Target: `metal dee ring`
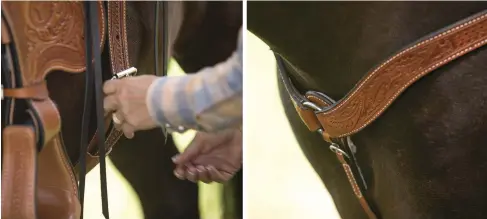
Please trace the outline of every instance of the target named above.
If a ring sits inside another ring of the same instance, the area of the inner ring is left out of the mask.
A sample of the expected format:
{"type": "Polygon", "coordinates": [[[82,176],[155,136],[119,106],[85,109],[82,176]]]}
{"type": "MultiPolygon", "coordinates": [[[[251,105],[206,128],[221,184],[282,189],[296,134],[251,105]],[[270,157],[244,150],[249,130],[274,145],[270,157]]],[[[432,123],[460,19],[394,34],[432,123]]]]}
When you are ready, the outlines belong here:
{"type": "Polygon", "coordinates": [[[339,153],[344,155],[345,156],[349,159],[350,159],[350,157],[346,152],[342,150],[338,147],[337,146],[335,143],[332,143],[329,148],[330,148],[331,151],[335,153],[339,153]]]}
{"type": "Polygon", "coordinates": [[[321,111],[322,109],[320,107],[313,103],[309,101],[306,101],[301,104],[316,111],[321,111]]]}

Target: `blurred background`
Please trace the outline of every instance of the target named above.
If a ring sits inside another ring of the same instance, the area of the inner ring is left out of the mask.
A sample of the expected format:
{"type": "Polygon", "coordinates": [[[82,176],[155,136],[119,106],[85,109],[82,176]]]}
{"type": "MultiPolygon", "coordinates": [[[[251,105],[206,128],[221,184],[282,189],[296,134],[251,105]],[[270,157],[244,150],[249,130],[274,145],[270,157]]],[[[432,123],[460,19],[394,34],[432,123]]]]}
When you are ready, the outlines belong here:
{"type": "MultiPolygon", "coordinates": [[[[339,219],[334,205],[327,191],[297,145],[294,135],[285,116],[278,92],[275,60],[267,45],[248,31],[245,45],[247,62],[245,63],[244,82],[244,143],[245,147],[244,198],[246,202],[244,206],[244,218],[255,219],[324,219],[339,219]]],[[[143,215],[138,197],[131,187],[107,158],[107,169],[109,205],[111,218],[120,219],[142,219],[143,215]]],[[[222,189],[220,185],[215,183],[209,184],[199,183],[200,193],[200,210],[202,219],[218,219],[222,218],[220,193],[222,189]]],[[[99,176],[99,170],[97,165],[87,176],[84,216],[89,219],[103,219],[101,207],[99,176]]],[[[191,131],[182,135],[178,134],[173,134],[180,151],[185,148],[195,135],[191,131]]],[[[180,75],[184,73],[173,60],[170,65],[169,75],[180,75]]]]}
{"type": "Polygon", "coordinates": [[[244,164],[246,169],[244,175],[245,183],[246,207],[247,218],[252,219],[276,218],[281,219],[338,219],[339,217],[329,194],[299,148],[285,114],[280,98],[277,85],[277,71],[274,57],[268,46],[251,33],[247,31],[246,52],[246,59],[244,77],[244,135],[245,155],[244,164]]]}

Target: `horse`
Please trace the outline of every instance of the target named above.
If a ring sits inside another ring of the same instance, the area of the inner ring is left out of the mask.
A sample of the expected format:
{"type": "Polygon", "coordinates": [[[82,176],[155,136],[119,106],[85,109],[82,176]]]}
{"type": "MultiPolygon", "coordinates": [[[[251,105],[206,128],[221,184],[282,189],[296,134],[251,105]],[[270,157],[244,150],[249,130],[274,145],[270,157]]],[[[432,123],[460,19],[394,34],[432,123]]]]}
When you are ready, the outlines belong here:
{"type": "MultiPolygon", "coordinates": [[[[280,74],[279,91],[286,115],[301,149],[329,192],[341,217],[345,219],[370,218],[393,218],[397,219],[418,218],[483,218],[487,213],[485,201],[487,177],[487,140],[484,135],[487,131],[487,48],[481,45],[440,66],[411,85],[375,120],[349,137],[352,142],[338,142],[326,135],[327,127],[323,126],[319,133],[311,132],[305,118],[294,100],[295,93],[322,98],[325,105],[337,106],[335,100],[342,101],[359,88],[357,84],[363,81],[368,72],[384,65],[384,60],[405,50],[400,49],[444,32],[452,25],[470,24],[465,19],[486,14],[487,2],[248,2],[248,30],[265,42],[275,52],[280,74]],[[351,162],[343,163],[339,156],[349,155],[351,162]],[[363,197],[369,207],[369,212],[364,208],[363,197]],[[349,145],[349,148],[336,147],[337,144],[349,145]],[[354,170],[344,172],[345,167],[354,170]],[[357,201],[357,193],[363,196],[357,201]]],[[[428,54],[442,54],[440,49],[457,46],[456,42],[446,40],[428,54]]],[[[403,64],[407,67],[412,61],[423,62],[430,56],[419,57],[411,55],[403,64]]],[[[347,108],[359,114],[368,110],[363,104],[347,108]]],[[[485,36],[485,24],[480,26],[476,36],[485,36]]],[[[400,76],[392,74],[403,70],[394,67],[391,71],[391,81],[400,76]]],[[[323,111],[322,107],[310,103],[309,107],[323,111]]],[[[344,119],[332,124],[340,125],[351,120],[344,119]]],[[[394,84],[382,84],[392,90],[394,84]]],[[[321,112],[315,111],[314,117],[321,112]]]]}
{"type": "MultiPolygon", "coordinates": [[[[238,30],[242,24],[241,17],[242,2],[167,2],[168,32],[169,43],[161,46],[160,42],[154,41],[156,13],[154,9],[157,3],[153,2],[126,2],[124,15],[126,20],[128,57],[131,66],[135,66],[140,74],[154,74],[155,54],[165,58],[165,51],[174,58],[186,72],[194,72],[203,67],[215,64],[226,59],[235,48],[238,30]],[[158,52],[154,49],[159,42],[158,52]]],[[[145,218],[167,217],[172,218],[199,218],[197,184],[179,180],[171,174],[174,167],[169,158],[178,152],[171,137],[165,138],[162,132],[158,129],[138,132],[134,139],[129,140],[122,137],[113,146],[114,150],[110,157],[115,165],[134,188],[141,201],[145,218]]],[[[71,166],[76,167],[70,174],[79,173],[80,154],[81,123],[83,122],[85,90],[85,71],[68,71],[64,69],[55,69],[46,73],[45,79],[49,97],[56,105],[62,124],[59,128],[64,154],[71,166]]],[[[56,24],[57,20],[46,13],[47,9],[56,9],[65,15],[68,10],[78,13],[82,10],[81,3],[64,3],[48,2],[29,5],[34,9],[32,15],[34,25],[39,25],[41,31],[49,28],[45,26],[56,24]]],[[[103,81],[111,78],[109,48],[105,32],[100,31],[102,45],[103,81]]],[[[17,111],[18,105],[10,111],[3,113],[2,134],[6,126],[28,120],[28,116],[17,111]],[[9,116],[16,119],[9,120],[9,116]]],[[[88,158],[95,162],[88,162],[88,172],[98,161],[95,147],[90,147],[88,158]]],[[[5,90],[5,97],[2,103],[2,109],[10,109],[12,100],[5,90]]],[[[99,16],[106,18],[108,13],[106,9],[110,3],[100,3],[99,16]]],[[[4,22],[5,13],[2,9],[2,33],[4,28],[12,32],[13,25],[9,22],[4,22]]],[[[7,88],[15,88],[15,84],[10,84],[5,82],[9,77],[2,72],[2,85],[7,88]]],[[[88,134],[94,142],[97,126],[92,122],[88,134]]],[[[89,120],[95,120],[96,116],[93,112],[89,120]]],[[[4,43],[2,37],[2,58],[4,50],[4,43]]],[[[101,29],[106,28],[101,21],[101,29]]],[[[41,146],[38,151],[43,151],[41,146]]],[[[93,104],[91,108],[95,112],[93,104]]]]}

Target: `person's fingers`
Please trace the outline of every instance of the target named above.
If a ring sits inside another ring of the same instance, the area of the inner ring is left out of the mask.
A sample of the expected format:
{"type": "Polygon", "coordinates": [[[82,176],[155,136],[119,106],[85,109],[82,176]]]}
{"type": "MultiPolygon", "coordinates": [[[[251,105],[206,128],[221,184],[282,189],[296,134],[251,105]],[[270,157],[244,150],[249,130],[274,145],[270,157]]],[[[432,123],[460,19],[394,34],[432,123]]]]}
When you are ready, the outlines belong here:
{"type": "Polygon", "coordinates": [[[124,123],[119,124],[121,123],[118,123],[114,122],[114,128],[117,130],[121,131],[122,129],[122,124],[124,123]]]}
{"type": "Polygon", "coordinates": [[[187,168],[186,171],[186,179],[187,179],[192,182],[197,182],[197,176],[198,172],[196,168],[191,164],[187,164],[186,167],[187,168]]]}
{"type": "Polygon", "coordinates": [[[197,134],[190,144],[189,145],[184,151],[184,152],[180,154],[173,157],[173,159],[172,159],[175,164],[182,164],[186,163],[190,161],[199,154],[202,149],[203,140],[202,140],[200,135],[197,134]]]}
{"type": "Polygon", "coordinates": [[[230,162],[228,155],[227,157],[216,156],[206,155],[201,155],[203,156],[199,156],[192,160],[193,164],[204,165],[206,164],[214,167],[220,171],[229,172],[233,170],[238,167],[232,164],[231,160],[230,162]]]}
{"type": "Polygon", "coordinates": [[[210,180],[221,183],[225,182],[231,179],[233,175],[229,173],[217,170],[216,168],[212,166],[208,166],[207,169],[209,174],[210,180]]]}
{"type": "Polygon", "coordinates": [[[103,86],[103,92],[107,95],[111,94],[116,93],[118,87],[120,83],[120,80],[109,80],[105,82],[103,86]]]}
{"type": "Polygon", "coordinates": [[[171,158],[173,162],[174,163],[178,165],[181,165],[180,161],[179,163],[179,158],[180,154],[177,154],[175,155],[171,158]]]}
{"type": "Polygon", "coordinates": [[[124,123],[124,119],[123,114],[122,114],[117,111],[112,113],[112,121],[113,119],[114,127],[118,130],[122,130],[122,124],[124,123]]]}
{"type": "Polygon", "coordinates": [[[209,183],[211,182],[208,171],[204,166],[197,166],[196,168],[198,172],[198,178],[197,178],[198,180],[203,182],[205,183],[209,183]]]}
{"type": "Polygon", "coordinates": [[[135,131],[134,127],[127,123],[123,123],[122,126],[122,130],[124,134],[128,139],[132,139],[134,136],[134,131],[135,131]]]}
{"type": "Polygon", "coordinates": [[[174,171],[174,175],[179,179],[182,180],[186,179],[185,173],[186,171],[184,170],[186,170],[185,166],[180,165],[176,166],[176,167],[174,171]]]}
{"type": "Polygon", "coordinates": [[[105,97],[103,102],[104,110],[107,113],[115,111],[119,108],[119,104],[117,99],[115,95],[109,95],[105,97]]]}

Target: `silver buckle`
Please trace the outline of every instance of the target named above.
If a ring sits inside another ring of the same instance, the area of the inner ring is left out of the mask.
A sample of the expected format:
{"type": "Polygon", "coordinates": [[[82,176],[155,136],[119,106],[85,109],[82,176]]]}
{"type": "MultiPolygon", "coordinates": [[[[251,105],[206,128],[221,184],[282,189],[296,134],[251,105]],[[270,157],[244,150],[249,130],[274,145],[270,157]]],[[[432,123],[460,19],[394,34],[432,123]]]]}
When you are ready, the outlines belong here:
{"type": "Polygon", "coordinates": [[[316,111],[321,111],[322,109],[315,104],[309,101],[306,101],[301,104],[316,111]]]}
{"type": "Polygon", "coordinates": [[[351,159],[349,155],[344,151],[340,149],[338,145],[334,143],[332,143],[329,148],[331,151],[337,154],[339,153],[343,155],[349,159],[351,159]]]}
{"type": "Polygon", "coordinates": [[[111,79],[113,80],[114,79],[118,79],[126,77],[135,75],[137,73],[137,69],[135,67],[131,67],[127,69],[115,74],[114,75],[111,79]]]}
{"type": "MultiPolygon", "coordinates": [[[[315,112],[323,110],[320,107],[313,103],[309,101],[306,101],[302,103],[302,105],[311,109],[315,111],[315,112]]],[[[317,130],[317,132],[322,135],[324,131],[322,127],[317,130]]]]}

